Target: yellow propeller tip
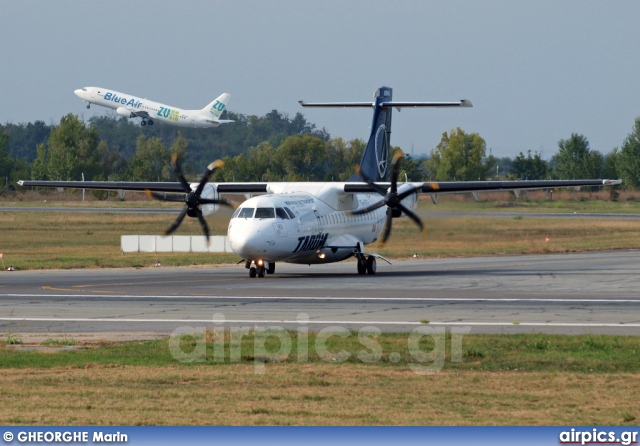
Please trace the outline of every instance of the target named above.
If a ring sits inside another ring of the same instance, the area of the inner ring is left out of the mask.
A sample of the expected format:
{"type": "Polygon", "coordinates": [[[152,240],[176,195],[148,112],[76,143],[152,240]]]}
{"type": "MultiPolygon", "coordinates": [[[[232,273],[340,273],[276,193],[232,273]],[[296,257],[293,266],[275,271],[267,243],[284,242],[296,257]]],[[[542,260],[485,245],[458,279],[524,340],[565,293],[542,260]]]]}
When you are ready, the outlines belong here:
{"type": "Polygon", "coordinates": [[[217,160],[212,163],[212,165],[216,168],[220,168],[224,166],[224,162],[221,160],[217,160]]]}
{"type": "Polygon", "coordinates": [[[148,197],[153,198],[153,196],[151,190],[147,189],[145,189],[145,193],[148,197]]]}

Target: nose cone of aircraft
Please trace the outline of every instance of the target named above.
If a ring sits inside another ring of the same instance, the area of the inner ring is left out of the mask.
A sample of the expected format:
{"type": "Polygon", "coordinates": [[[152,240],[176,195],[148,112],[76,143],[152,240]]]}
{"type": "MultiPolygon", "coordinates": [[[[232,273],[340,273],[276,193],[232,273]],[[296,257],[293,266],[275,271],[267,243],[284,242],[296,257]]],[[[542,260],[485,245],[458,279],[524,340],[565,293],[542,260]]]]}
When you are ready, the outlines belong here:
{"type": "Polygon", "coordinates": [[[246,259],[256,259],[263,258],[267,252],[274,244],[274,232],[272,227],[268,224],[252,225],[239,223],[233,223],[228,232],[229,243],[233,251],[240,256],[246,259]]]}
{"type": "Polygon", "coordinates": [[[82,99],[84,99],[87,93],[88,92],[84,89],[77,89],[75,90],[74,91],[75,95],[76,95],[82,99]]]}

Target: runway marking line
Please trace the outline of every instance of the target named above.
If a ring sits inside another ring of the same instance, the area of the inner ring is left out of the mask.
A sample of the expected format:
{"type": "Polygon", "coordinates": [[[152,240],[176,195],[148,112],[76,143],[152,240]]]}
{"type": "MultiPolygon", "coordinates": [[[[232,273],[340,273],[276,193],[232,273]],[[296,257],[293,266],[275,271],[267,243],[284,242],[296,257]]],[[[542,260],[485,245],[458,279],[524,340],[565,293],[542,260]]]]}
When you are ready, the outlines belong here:
{"type": "MultiPolygon", "coordinates": [[[[42,286],[42,289],[45,289],[55,291],[75,291],[74,289],[60,288],[58,288],[50,286],[42,286]]],[[[98,293],[115,294],[114,292],[106,290],[88,290],[91,292],[98,293]]],[[[80,285],[76,286],[71,287],[73,288],[80,288],[91,287],[89,286],[80,285]]],[[[80,289],[77,291],[84,291],[84,289],[80,289]]],[[[81,295],[75,295],[78,296],[83,296],[81,295]]]]}
{"type": "Polygon", "coordinates": [[[564,303],[633,303],[640,304],[640,299],[591,299],[569,298],[565,299],[555,298],[474,298],[420,297],[358,297],[306,296],[231,296],[199,295],[158,295],[90,294],[8,294],[0,294],[0,297],[15,297],[46,298],[59,297],[70,298],[90,297],[146,299],[151,298],[180,300],[184,299],[243,300],[301,300],[316,301],[320,300],[339,301],[356,301],[383,302],[387,301],[426,302],[520,302],[543,303],[547,302],[564,303]]]}
{"type": "Polygon", "coordinates": [[[0,321],[17,322],[105,322],[111,323],[116,322],[139,323],[180,323],[191,324],[196,323],[239,324],[245,323],[250,324],[293,324],[297,325],[316,324],[314,325],[324,324],[339,325],[339,324],[362,325],[420,325],[427,326],[431,325],[446,326],[514,326],[565,327],[605,327],[640,328],[640,323],[551,323],[521,322],[517,325],[512,322],[464,322],[460,321],[452,322],[429,322],[429,324],[425,324],[421,322],[403,321],[350,321],[346,320],[328,321],[306,321],[303,323],[297,320],[244,320],[240,319],[236,320],[226,320],[222,322],[211,319],[126,319],[104,318],[23,318],[16,317],[12,318],[0,318],[0,321]]]}

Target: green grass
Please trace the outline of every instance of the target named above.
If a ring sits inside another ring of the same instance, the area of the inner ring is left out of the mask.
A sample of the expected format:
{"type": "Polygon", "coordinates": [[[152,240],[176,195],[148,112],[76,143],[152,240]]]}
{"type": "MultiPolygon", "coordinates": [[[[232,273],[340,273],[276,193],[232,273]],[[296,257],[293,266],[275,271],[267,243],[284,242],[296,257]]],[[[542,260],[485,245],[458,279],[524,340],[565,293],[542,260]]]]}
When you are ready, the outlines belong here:
{"type": "MultiPolygon", "coordinates": [[[[460,362],[452,362],[452,337],[446,334],[444,371],[485,371],[490,372],[516,370],[533,372],[636,373],[640,370],[640,337],[596,335],[565,336],[559,335],[466,335],[462,338],[460,362]]],[[[0,368],[30,368],[83,367],[88,364],[149,367],[175,365],[190,367],[203,365],[218,366],[231,366],[230,339],[228,332],[225,341],[225,357],[222,363],[214,358],[212,332],[207,332],[205,361],[181,362],[171,354],[168,339],[161,340],[101,345],[97,347],[58,351],[53,355],[48,349],[43,351],[14,349],[5,343],[0,347],[0,368]]],[[[379,359],[373,360],[362,355],[370,355],[375,352],[353,332],[346,337],[331,336],[327,339],[327,355],[319,355],[315,348],[317,335],[310,332],[308,340],[308,363],[359,364],[406,369],[411,364],[420,363],[419,357],[408,349],[408,333],[382,333],[376,338],[368,337],[380,346],[379,359]]],[[[282,332],[292,340],[290,354],[278,354],[280,346],[279,337],[268,333],[258,333],[256,350],[256,333],[251,331],[243,334],[241,344],[234,344],[237,354],[235,362],[252,364],[256,361],[271,363],[295,364],[299,362],[297,331],[282,332]]],[[[189,335],[180,339],[180,350],[188,354],[201,344],[189,335]]],[[[419,344],[420,350],[427,353],[433,350],[435,345],[433,338],[424,335],[419,344]]],[[[48,346],[72,345],[83,347],[70,337],[64,342],[42,343],[48,346]]]]}

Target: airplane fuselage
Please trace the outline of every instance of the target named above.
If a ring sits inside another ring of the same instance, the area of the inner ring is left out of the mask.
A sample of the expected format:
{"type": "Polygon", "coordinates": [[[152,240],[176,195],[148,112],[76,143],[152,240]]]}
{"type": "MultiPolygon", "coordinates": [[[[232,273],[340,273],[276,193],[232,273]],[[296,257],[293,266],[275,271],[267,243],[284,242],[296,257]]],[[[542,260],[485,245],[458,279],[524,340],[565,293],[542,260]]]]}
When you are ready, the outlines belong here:
{"type": "Polygon", "coordinates": [[[201,128],[216,127],[225,122],[217,119],[225,108],[225,104],[219,100],[215,101],[208,106],[201,110],[187,110],[119,92],[99,87],[86,87],[73,92],[87,103],[102,106],[116,110],[117,114],[128,118],[141,117],[144,123],[148,120],[150,125],[155,121],[184,127],[201,128]]]}
{"type": "Polygon", "coordinates": [[[338,183],[309,183],[301,187],[301,183],[271,183],[270,188],[272,193],[251,198],[244,202],[236,211],[230,221],[228,229],[228,239],[232,250],[244,259],[259,260],[270,262],[282,261],[290,263],[313,264],[329,263],[343,260],[353,255],[357,247],[372,243],[378,239],[383,227],[385,216],[384,208],[361,215],[350,215],[349,211],[360,209],[380,200],[380,195],[373,193],[344,194],[342,185],[338,183]]]}

